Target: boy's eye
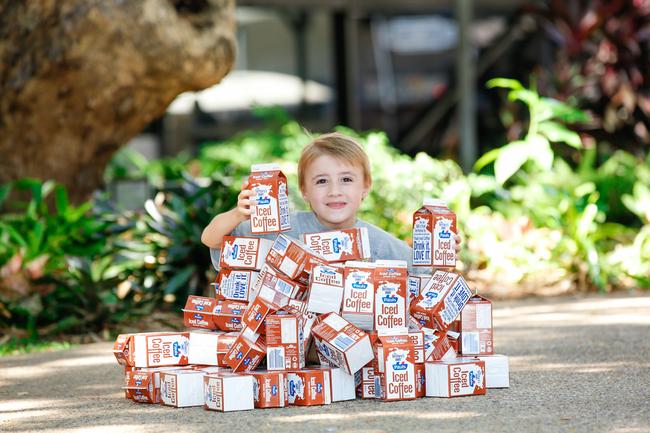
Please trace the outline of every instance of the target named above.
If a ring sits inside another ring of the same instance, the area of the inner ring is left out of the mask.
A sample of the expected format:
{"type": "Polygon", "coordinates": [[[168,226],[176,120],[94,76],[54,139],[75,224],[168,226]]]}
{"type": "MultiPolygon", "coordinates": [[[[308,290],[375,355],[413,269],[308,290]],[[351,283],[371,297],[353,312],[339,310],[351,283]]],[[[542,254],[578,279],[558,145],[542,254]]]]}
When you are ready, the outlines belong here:
{"type": "Polygon", "coordinates": [[[326,183],[326,179],[317,179],[315,183],[315,184],[319,185],[317,184],[324,184],[326,183]]]}
{"type": "Polygon", "coordinates": [[[343,180],[341,181],[346,182],[352,182],[355,180],[351,177],[345,177],[341,179],[343,180]]]}

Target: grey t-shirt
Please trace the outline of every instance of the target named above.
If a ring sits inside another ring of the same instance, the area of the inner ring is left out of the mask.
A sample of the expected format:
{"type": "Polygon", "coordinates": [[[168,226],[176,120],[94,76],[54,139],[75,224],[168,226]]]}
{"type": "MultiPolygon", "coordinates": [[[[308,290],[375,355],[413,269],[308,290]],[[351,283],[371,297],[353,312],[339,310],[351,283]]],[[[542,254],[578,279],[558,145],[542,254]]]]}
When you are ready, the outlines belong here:
{"type": "MultiPolygon", "coordinates": [[[[354,227],[367,227],[371,254],[371,260],[406,260],[408,263],[409,271],[412,271],[412,249],[403,241],[398,239],[382,229],[364,221],[358,219],[354,227]]],[[[309,211],[301,211],[299,212],[292,212],[290,216],[291,229],[282,233],[297,239],[302,240],[302,234],[324,232],[332,230],[320,223],[313,212],[309,211]]],[[[231,233],[232,236],[257,237],[273,240],[277,237],[278,233],[262,234],[252,234],[250,227],[250,221],[248,220],[239,224],[231,233]]],[[[210,249],[213,264],[217,267],[220,249],[210,249]]]]}

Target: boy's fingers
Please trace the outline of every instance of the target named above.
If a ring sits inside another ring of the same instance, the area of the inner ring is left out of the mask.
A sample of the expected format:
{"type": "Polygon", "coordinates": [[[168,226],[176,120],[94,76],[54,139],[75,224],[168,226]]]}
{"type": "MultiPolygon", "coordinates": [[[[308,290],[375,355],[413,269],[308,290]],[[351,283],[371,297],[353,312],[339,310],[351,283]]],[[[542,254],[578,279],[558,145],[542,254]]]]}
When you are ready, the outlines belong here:
{"type": "Polygon", "coordinates": [[[256,194],[255,193],[255,192],[251,190],[243,190],[239,193],[238,198],[239,200],[248,198],[256,194]]]}
{"type": "Polygon", "coordinates": [[[239,202],[240,206],[242,206],[249,207],[249,206],[257,204],[257,201],[254,199],[240,199],[239,202]]]}

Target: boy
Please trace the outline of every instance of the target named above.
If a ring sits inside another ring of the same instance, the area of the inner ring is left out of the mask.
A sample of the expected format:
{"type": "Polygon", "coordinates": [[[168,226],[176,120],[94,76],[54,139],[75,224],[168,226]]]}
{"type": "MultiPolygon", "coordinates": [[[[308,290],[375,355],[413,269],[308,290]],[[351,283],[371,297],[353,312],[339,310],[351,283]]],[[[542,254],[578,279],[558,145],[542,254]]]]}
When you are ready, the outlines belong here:
{"type": "MultiPolygon", "coordinates": [[[[368,157],[362,147],[351,138],[338,132],[321,135],[304,148],[301,154],[298,166],[299,187],[303,197],[310,205],[312,211],[294,212],[290,215],[291,229],[283,233],[300,240],[303,233],[314,233],[346,228],[364,227],[368,229],[372,260],[384,259],[407,260],[411,271],[412,251],[407,244],[381,229],[356,218],[357,210],[369,192],[372,182],[368,157]]],[[[250,219],[253,191],[243,189],[238,196],[237,208],[217,215],[203,231],[201,241],[210,248],[213,261],[218,258],[223,238],[225,235],[262,237],[273,240],[277,237],[277,233],[265,234],[252,234],[250,227],[250,219]]],[[[459,249],[460,238],[456,235],[456,253],[459,249]]]]}

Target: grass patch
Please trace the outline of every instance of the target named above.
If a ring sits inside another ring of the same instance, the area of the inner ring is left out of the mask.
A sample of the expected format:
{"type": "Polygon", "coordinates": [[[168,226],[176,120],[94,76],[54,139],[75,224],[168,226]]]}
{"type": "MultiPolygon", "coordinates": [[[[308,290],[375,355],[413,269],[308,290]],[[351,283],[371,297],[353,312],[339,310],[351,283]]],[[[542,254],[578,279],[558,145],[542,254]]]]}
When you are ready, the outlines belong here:
{"type": "Polygon", "coordinates": [[[77,345],[64,341],[37,341],[27,338],[10,337],[7,341],[0,343],[0,357],[30,353],[50,351],[56,351],[69,349],[77,345]]]}

